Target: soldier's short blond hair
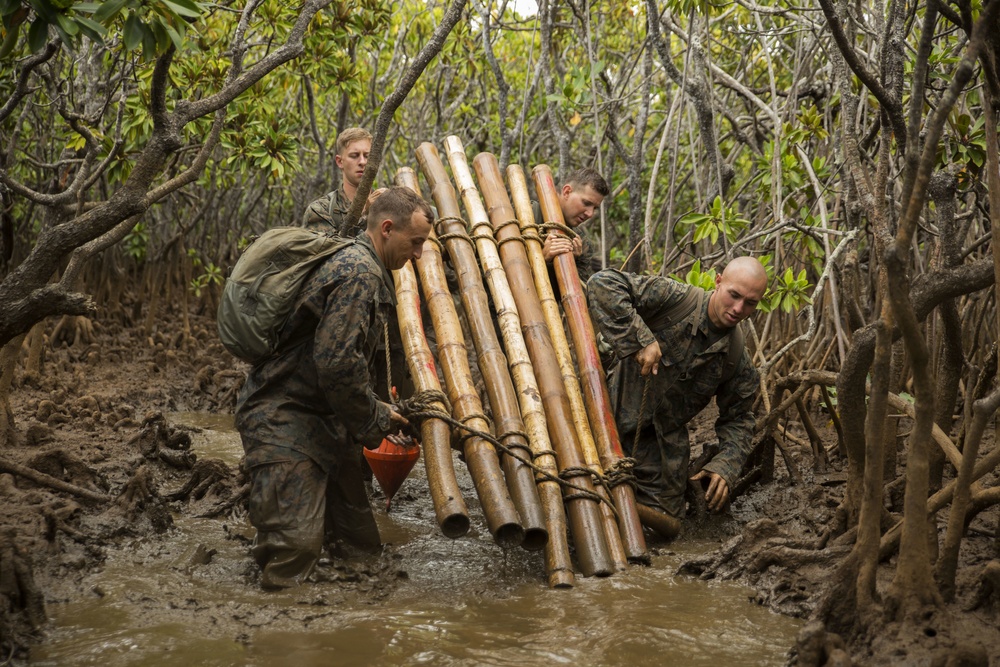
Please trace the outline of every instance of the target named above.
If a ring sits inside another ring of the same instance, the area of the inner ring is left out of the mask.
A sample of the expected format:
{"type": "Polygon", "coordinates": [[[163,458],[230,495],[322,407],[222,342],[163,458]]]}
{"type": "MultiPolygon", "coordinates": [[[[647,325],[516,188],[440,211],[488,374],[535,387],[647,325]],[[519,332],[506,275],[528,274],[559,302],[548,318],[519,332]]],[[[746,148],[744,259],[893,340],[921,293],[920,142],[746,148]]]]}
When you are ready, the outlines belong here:
{"type": "Polygon", "coordinates": [[[336,143],[336,154],[341,156],[350,143],[361,140],[366,140],[371,142],[372,136],[370,132],[363,128],[359,127],[352,127],[346,129],[339,133],[336,143]]]}

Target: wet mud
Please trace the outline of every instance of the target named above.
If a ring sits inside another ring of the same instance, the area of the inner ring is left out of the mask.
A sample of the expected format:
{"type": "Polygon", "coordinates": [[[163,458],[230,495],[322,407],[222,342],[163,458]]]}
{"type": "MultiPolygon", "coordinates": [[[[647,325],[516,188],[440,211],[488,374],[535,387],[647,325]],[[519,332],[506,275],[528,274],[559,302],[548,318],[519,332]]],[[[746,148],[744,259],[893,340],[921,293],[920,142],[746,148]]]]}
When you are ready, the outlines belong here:
{"type": "MultiPolygon", "coordinates": [[[[658,547],[651,567],[637,567],[608,579],[578,579],[574,590],[548,590],[539,554],[497,548],[483,525],[475,525],[470,535],[454,541],[442,536],[434,525],[422,464],[418,464],[396,497],[391,513],[383,512],[377,482],[373,494],[385,550],[369,559],[338,558],[323,563],[313,584],[291,591],[264,593],[256,584],[256,570],[246,551],[252,529],[238,512],[221,519],[197,519],[175,512],[172,529],[158,539],[136,539],[109,558],[100,571],[86,575],[80,583],[89,596],[47,606],[53,625],[45,644],[32,650],[29,665],[98,665],[161,664],[326,665],[330,664],[541,665],[568,663],[599,665],[719,664],[750,660],[747,664],[780,665],[801,623],[751,603],[753,591],[734,583],[707,583],[674,574],[681,560],[719,545],[714,540],[688,540],[658,547]]],[[[169,424],[199,430],[192,434],[192,451],[201,459],[237,462],[242,451],[226,417],[190,413],[166,415],[169,424]]],[[[471,498],[471,481],[462,474],[461,482],[471,498]]]]}
{"type": "MultiPolygon", "coordinates": [[[[12,393],[16,440],[0,451],[0,464],[16,466],[0,474],[0,665],[326,665],[330,664],[445,665],[710,665],[937,664],[1000,665],[1000,581],[996,507],[976,517],[962,546],[957,601],[906,625],[876,622],[850,646],[809,619],[833,580],[850,540],[833,532],[847,476],[836,458],[824,474],[813,474],[809,448],[791,448],[790,461],[800,472],[794,484],[778,465],[776,481],[739,497],[725,516],[686,522],[681,538],[668,544],[651,536],[652,564],[602,579],[579,578],[571,590],[548,590],[541,553],[499,549],[486,530],[467,474],[460,474],[474,522],[468,536],[452,541],[438,531],[420,462],[395,498],[389,515],[377,485],[371,491],[386,549],[370,558],[341,554],[320,564],[315,583],[290,591],[263,593],[248,547],[254,533],[245,518],[247,484],[238,467],[242,448],[232,426],[232,410],[244,373],[219,346],[210,320],[194,317],[191,334],[139,335],[135,329],[93,323],[96,342],[48,349],[41,373],[18,373],[12,393]]],[[[691,439],[697,444],[711,441],[713,418],[709,413],[695,423],[691,439]]],[[[887,510],[897,516],[901,510],[902,488],[887,489],[887,510]]],[[[885,590],[894,570],[892,558],[879,572],[880,589],[885,590]]],[[[825,429],[826,449],[833,451],[836,435],[825,429]]]]}

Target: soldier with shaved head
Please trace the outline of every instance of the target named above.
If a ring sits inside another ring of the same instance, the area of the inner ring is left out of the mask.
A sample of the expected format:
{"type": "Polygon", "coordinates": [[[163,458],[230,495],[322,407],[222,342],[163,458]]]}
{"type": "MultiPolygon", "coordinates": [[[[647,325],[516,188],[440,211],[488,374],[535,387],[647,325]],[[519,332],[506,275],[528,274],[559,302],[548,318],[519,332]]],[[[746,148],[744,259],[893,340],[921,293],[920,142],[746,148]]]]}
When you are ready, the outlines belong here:
{"type": "Polygon", "coordinates": [[[716,289],[711,292],[665,277],[636,275],[614,270],[599,271],[587,282],[592,319],[616,358],[607,378],[621,440],[626,449],[635,441],[637,501],[681,519],[683,512],[690,448],[687,425],[714,397],[720,411],[715,426],[720,452],[691,479],[702,480],[709,509],[716,512],[726,508],[732,488],[749,454],[755,420],[751,409],[759,391],[759,377],[744,346],[739,324],[754,313],[768,286],[766,269],[755,258],[743,257],[732,260],[716,278],[716,289]],[[648,377],[650,383],[644,407],[641,401],[648,377]]]}

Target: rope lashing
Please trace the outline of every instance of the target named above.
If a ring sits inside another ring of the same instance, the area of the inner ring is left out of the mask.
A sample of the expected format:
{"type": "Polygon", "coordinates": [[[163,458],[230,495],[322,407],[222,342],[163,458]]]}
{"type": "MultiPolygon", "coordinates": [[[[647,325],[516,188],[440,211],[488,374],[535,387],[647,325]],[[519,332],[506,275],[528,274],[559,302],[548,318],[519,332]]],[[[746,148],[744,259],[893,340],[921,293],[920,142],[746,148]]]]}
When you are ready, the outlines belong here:
{"type": "MultiPolygon", "coordinates": [[[[469,437],[479,437],[510,456],[527,466],[536,473],[536,480],[540,478],[557,483],[565,489],[564,501],[575,499],[587,499],[607,503],[617,520],[617,510],[611,502],[597,493],[573,484],[570,480],[575,477],[592,474],[591,469],[578,467],[567,467],[556,476],[520,455],[517,450],[526,448],[522,445],[508,446],[489,433],[472,428],[462,421],[456,420],[449,413],[438,409],[437,404],[447,405],[447,397],[443,392],[435,390],[419,391],[411,398],[397,402],[394,406],[397,412],[409,420],[420,422],[426,419],[439,419],[467,433],[462,438],[462,442],[469,437]]],[[[465,418],[485,417],[485,415],[475,414],[465,418]]],[[[543,454],[555,453],[547,451],[543,454]]]]}
{"type": "Polygon", "coordinates": [[[548,235],[550,230],[557,230],[561,232],[571,239],[579,237],[579,234],[572,228],[564,224],[553,221],[548,221],[539,226],[542,231],[544,236],[548,235]]]}

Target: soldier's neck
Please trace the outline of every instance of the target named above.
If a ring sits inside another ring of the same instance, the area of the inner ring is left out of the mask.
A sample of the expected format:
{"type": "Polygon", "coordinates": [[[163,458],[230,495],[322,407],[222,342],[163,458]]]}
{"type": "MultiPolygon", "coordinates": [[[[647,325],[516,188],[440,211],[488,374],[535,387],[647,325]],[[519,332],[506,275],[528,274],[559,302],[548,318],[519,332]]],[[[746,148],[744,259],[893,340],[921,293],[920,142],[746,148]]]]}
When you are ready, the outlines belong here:
{"type": "Polygon", "coordinates": [[[352,202],[357,192],[357,187],[351,184],[345,179],[342,184],[342,187],[346,196],[347,200],[352,202]]]}

